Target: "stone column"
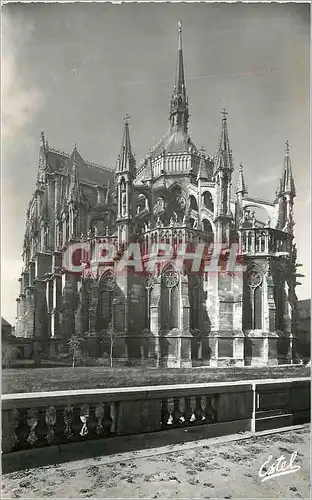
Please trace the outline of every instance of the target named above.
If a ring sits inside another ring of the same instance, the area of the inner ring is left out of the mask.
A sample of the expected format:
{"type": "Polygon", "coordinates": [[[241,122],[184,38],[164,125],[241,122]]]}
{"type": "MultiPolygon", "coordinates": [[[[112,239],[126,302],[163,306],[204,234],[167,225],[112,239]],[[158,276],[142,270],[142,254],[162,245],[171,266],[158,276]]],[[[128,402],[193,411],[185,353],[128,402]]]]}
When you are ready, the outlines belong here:
{"type": "Polygon", "coordinates": [[[155,345],[155,349],[156,363],[158,367],[161,356],[160,335],[160,323],[159,310],[160,306],[161,284],[161,278],[159,277],[154,280],[153,287],[151,291],[150,308],[150,330],[154,338],[155,345]]]}
{"type": "Polygon", "coordinates": [[[90,294],[89,315],[90,320],[89,321],[90,329],[90,333],[96,333],[97,319],[98,298],[99,294],[99,284],[97,280],[93,280],[92,284],[92,288],[90,294]]]}
{"type": "Polygon", "coordinates": [[[60,310],[62,302],[62,275],[59,273],[54,273],[52,278],[53,280],[53,298],[51,314],[51,338],[55,338],[60,336],[60,310]]]}
{"type": "Polygon", "coordinates": [[[35,279],[35,324],[34,336],[36,339],[47,340],[49,337],[49,333],[48,310],[46,296],[46,284],[45,280],[35,279]]]}
{"type": "Polygon", "coordinates": [[[34,334],[34,303],[35,305],[34,298],[34,286],[29,286],[31,287],[27,287],[25,291],[26,295],[25,302],[26,309],[25,316],[25,337],[28,338],[33,338],[34,334]]]}
{"type": "Polygon", "coordinates": [[[68,339],[74,334],[75,328],[75,321],[76,295],[76,286],[75,277],[62,270],[62,302],[61,325],[61,335],[64,340],[68,339]]]}
{"type": "Polygon", "coordinates": [[[188,276],[182,273],[180,283],[180,297],[181,305],[180,328],[180,337],[178,346],[179,367],[191,367],[192,363],[191,352],[192,336],[190,332],[190,307],[188,289],[188,276]]]}

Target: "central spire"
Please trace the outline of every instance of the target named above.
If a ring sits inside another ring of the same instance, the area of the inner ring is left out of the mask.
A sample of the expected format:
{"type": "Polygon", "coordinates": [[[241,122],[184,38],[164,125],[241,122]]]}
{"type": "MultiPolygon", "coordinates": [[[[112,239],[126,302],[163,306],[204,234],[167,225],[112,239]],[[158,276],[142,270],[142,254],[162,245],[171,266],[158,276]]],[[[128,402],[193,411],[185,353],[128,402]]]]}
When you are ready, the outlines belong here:
{"type": "Polygon", "coordinates": [[[216,156],[215,171],[227,169],[231,171],[233,170],[232,155],[229,142],[227,123],[227,112],[224,108],[221,112],[222,117],[221,122],[221,127],[219,143],[218,151],[216,156]]]}
{"type": "Polygon", "coordinates": [[[188,100],[186,94],[186,90],[184,72],[183,54],[182,43],[182,24],[180,21],[178,24],[178,53],[176,74],[175,79],[175,83],[171,99],[170,106],[170,118],[171,128],[175,127],[178,130],[185,132],[187,132],[187,126],[189,117],[188,106],[188,100]]]}

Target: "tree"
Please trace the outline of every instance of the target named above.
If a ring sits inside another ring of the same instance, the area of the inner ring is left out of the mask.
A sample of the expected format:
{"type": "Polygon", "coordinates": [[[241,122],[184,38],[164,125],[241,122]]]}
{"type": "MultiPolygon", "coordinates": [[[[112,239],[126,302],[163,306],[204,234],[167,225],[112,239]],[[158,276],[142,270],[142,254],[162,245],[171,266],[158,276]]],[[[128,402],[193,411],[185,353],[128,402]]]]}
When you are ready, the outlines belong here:
{"type": "Polygon", "coordinates": [[[19,348],[6,341],[3,341],[2,346],[2,365],[4,368],[8,368],[12,366],[20,353],[20,352],[19,348]]]}
{"type": "Polygon", "coordinates": [[[113,350],[114,342],[116,335],[116,333],[113,327],[112,323],[109,323],[108,330],[108,332],[110,340],[110,366],[112,369],[113,365],[113,350]]]}
{"type": "Polygon", "coordinates": [[[82,347],[86,337],[86,333],[81,334],[79,333],[74,333],[70,338],[68,341],[69,351],[72,357],[72,367],[74,368],[79,362],[82,363],[84,359],[83,351],[82,347]]]}

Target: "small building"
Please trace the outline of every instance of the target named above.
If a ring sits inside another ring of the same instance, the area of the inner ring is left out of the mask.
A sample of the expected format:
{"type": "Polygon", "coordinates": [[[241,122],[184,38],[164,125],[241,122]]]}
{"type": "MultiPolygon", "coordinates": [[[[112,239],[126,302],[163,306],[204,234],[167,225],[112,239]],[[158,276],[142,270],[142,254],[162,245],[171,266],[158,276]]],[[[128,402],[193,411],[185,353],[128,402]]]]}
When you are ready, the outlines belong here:
{"type": "Polygon", "coordinates": [[[298,334],[300,346],[300,351],[301,355],[305,358],[310,358],[311,333],[311,301],[312,300],[308,299],[298,301],[297,306],[298,313],[300,320],[300,325],[298,334]]]}
{"type": "Polygon", "coordinates": [[[12,339],[12,326],[8,321],[1,317],[1,322],[2,340],[12,339]]]}

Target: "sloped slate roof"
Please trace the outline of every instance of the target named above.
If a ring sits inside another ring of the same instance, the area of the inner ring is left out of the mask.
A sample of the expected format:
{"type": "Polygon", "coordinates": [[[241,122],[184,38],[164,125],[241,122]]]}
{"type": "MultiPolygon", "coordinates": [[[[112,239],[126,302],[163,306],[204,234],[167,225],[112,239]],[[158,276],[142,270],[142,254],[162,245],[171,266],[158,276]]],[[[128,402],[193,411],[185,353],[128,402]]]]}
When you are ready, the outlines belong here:
{"type": "Polygon", "coordinates": [[[11,324],[6,320],[2,317],[1,318],[1,326],[6,326],[11,327],[11,324]]]}
{"type": "MultiPolygon", "coordinates": [[[[104,166],[92,163],[83,159],[77,150],[75,152],[75,160],[78,167],[78,176],[80,182],[85,182],[97,185],[101,185],[106,184],[108,180],[112,181],[114,178],[114,171],[104,166]]],[[[70,155],[64,152],[49,148],[48,155],[49,170],[52,172],[62,172],[70,175],[72,170],[74,152],[70,155]]]]}

